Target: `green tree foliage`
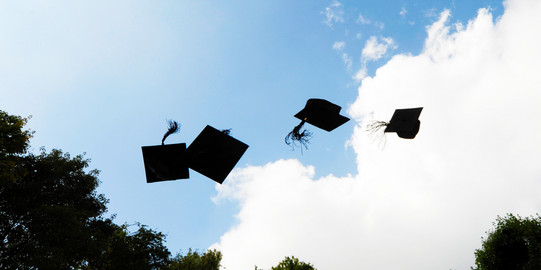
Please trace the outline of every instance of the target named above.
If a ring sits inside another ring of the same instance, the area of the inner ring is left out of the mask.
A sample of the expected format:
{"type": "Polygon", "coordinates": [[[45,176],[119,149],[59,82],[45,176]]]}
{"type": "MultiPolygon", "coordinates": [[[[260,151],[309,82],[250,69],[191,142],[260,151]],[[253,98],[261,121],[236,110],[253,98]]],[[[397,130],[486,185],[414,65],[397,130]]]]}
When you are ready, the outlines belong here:
{"type": "MultiPolygon", "coordinates": [[[[271,270],[316,270],[313,265],[301,261],[297,258],[293,256],[291,257],[286,257],[276,266],[271,268],[271,270]]],[[[255,265],[255,270],[263,270],[261,269],[260,269],[256,266],[255,265]]]]}
{"type": "Polygon", "coordinates": [[[218,270],[220,266],[222,255],[220,251],[212,250],[208,250],[204,253],[199,254],[196,250],[195,252],[190,249],[186,255],[177,254],[171,261],[167,269],[174,270],[190,270],[194,269],[203,270],[218,270]]]}
{"type": "Polygon", "coordinates": [[[293,256],[291,257],[287,257],[279,263],[276,267],[273,267],[270,269],[275,270],[315,270],[315,269],[310,263],[306,263],[301,261],[299,261],[299,259],[293,256]]]}
{"type": "Polygon", "coordinates": [[[28,119],[0,112],[0,269],[71,269],[76,268],[99,269],[161,269],[168,263],[169,252],[162,244],[166,236],[140,226],[136,233],[129,234],[126,226],[115,225],[111,219],[102,217],[106,211],[107,198],[95,192],[99,183],[97,170],[86,171],[90,162],[81,155],[73,157],[59,150],[52,150],[49,154],[43,150],[38,154],[28,153],[29,141],[33,132],[22,130],[28,119]],[[132,262],[137,262],[137,267],[127,264],[132,262]]]}
{"type": "Polygon", "coordinates": [[[10,115],[0,110],[0,184],[7,182],[12,182],[16,180],[15,176],[16,172],[16,164],[18,161],[20,155],[25,153],[28,147],[28,141],[32,136],[32,132],[27,130],[23,130],[24,125],[25,125],[29,119],[10,115]]]}
{"type": "Polygon", "coordinates": [[[106,237],[100,248],[96,249],[101,254],[94,254],[93,259],[89,263],[88,269],[164,269],[169,263],[169,259],[170,253],[163,244],[165,235],[147,228],[143,225],[137,224],[138,230],[134,233],[130,234],[127,225],[118,226],[113,224],[106,224],[105,230],[115,229],[105,235],[106,237]]]}
{"type": "Polygon", "coordinates": [[[523,218],[517,215],[508,214],[506,217],[498,217],[496,222],[494,231],[488,233],[488,237],[484,240],[481,249],[475,250],[476,267],[471,269],[480,270],[511,270],[515,269],[528,270],[541,269],[541,216],[523,218]]]}
{"type": "Polygon", "coordinates": [[[87,248],[87,243],[92,240],[92,228],[100,215],[104,213],[106,200],[103,196],[95,194],[94,189],[99,185],[96,177],[97,171],[92,171],[87,174],[82,170],[87,166],[87,162],[80,156],[73,158],[57,150],[53,150],[50,154],[44,152],[37,156],[32,154],[19,158],[15,166],[21,173],[16,176],[16,181],[5,182],[0,189],[0,209],[1,221],[0,236],[3,240],[3,245],[0,251],[2,263],[8,262],[28,264],[40,268],[54,268],[75,267],[83,261],[87,248]]]}
{"type": "Polygon", "coordinates": [[[21,154],[25,153],[28,147],[29,140],[32,136],[32,132],[28,130],[23,130],[24,124],[25,126],[29,118],[23,118],[19,116],[10,115],[5,112],[0,110],[0,157],[4,157],[10,155],[21,154]]]}

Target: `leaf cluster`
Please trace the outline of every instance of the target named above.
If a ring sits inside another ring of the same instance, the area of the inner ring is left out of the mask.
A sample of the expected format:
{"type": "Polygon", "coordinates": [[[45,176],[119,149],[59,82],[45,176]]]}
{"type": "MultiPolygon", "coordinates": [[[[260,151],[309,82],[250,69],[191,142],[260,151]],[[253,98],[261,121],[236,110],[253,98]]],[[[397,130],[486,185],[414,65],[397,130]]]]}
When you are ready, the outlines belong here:
{"type": "MultiPolygon", "coordinates": [[[[301,261],[297,258],[293,256],[289,257],[285,257],[277,266],[271,268],[271,270],[316,270],[312,264],[301,261]]],[[[255,266],[255,270],[263,270],[256,267],[258,266],[255,266]]]]}
{"type": "Polygon", "coordinates": [[[509,214],[504,217],[498,217],[495,223],[495,230],[488,232],[488,236],[483,242],[481,249],[476,249],[475,254],[475,270],[521,269],[526,270],[541,269],[541,217],[538,215],[534,217],[527,217],[523,218],[518,215],[509,214]]]}
{"type": "Polygon", "coordinates": [[[18,116],[10,115],[4,111],[0,110],[0,158],[11,155],[22,154],[26,152],[29,144],[29,139],[32,137],[33,133],[32,131],[23,129],[30,117],[26,118],[18,116]]]}
{"type": "Polygon", "coordinates": [[[220,264],[222,257],[221,252],[216,250],[207,250],[206,252],[202,253],[189,249],[187,255],[178,254],[173,258],[167,268],[167,269],[172,270],[189,270],[193,269],[206,270],[217,270],[220,268],[220,264]]]}

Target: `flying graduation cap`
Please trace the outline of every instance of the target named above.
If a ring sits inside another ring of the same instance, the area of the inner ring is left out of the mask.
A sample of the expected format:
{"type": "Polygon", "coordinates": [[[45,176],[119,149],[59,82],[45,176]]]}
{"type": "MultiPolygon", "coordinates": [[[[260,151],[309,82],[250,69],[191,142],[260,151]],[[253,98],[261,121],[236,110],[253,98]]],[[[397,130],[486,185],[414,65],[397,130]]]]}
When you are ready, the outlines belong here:
{"type": "Polygon", "coordinates": [[[417,107],[419,108],[396,109],[390,121],[389,122],[381,121],[376,121],[372,124],[368,125],[367,130],[371,132],[375,132],[385,127],[384,133],[392,132],[396,132],[400,138],[409,139],[413,139],[417,134],[420,128],[420,122],[418,119],[422,111],[423,107],[417,107]]]}
{"type": "Polygon", "coordinates": [[[248,145],[230,136],[230,130],[219,130],[207,125],[186,150],[186,154],[188,162],[188,166],[192,169],[200,173],[221,184],[232,170],[247,149],[248,145]]]}
{"type": "Polygon", "coordinates": [[[164,145],[165,139],[170,135],[179,131],[180,129],[180,124],[175,121],[169,121],[169,127],[162,140],[162,144],[153,146],[143,146],[142,148],[143,158],[147,183],[159,182],[164,181],[189,178],[189,171],[187,166],[185,152],[186,154],[186,144],[184,143],[164,145]]]}
{"type": "Polygon", "coordinates": [[[302,151],[302,145],[306,148],[312,133],[307,130],[300,131],[301,129],[306,122],[329,132],[340,126],[350,120],[350,119],[340,114],[341,107],[326,100],[313,98],[307,101],[305,107],[294,116],[302,121],[301,123],[294,128],[285,138],[285,143],[293,147],[296,145],[295,142],[299,142],[302,151]]]}

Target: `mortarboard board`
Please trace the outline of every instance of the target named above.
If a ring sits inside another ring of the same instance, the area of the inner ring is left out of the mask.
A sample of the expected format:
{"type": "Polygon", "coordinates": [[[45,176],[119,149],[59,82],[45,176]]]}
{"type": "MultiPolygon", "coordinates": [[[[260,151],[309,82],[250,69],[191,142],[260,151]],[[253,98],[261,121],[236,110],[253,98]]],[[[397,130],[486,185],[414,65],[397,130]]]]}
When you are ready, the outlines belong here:
{"type": "Polygon", "coordinates": [[[339,114],[341,109],[341,107],[326,100],[313,98],[308,100],[304,108],[294,116],[299,119],[307,122],[317,127],[327,131],[331,131],[336,128],[349,121],[350,119],[346,117],[339,114]]]}
{"type": "Polygon", "coordinates": [[[147,183],[159,182],[163,181],[189,178],[189,170],[185,160],[186,144],[184,143],[177,144],[162,145],[148,146],[143,146],[142,149],[144,163],[147,183]]]}
{"type": "Polygon", "coordinates": [[[326,100],[313,98],[307,101],[305,107],[294,116],[302,121],[300,124],[294,127],[292,131],[285,136],[285,143],[293,148],[296,146],[295,142],[300,142],[301,153],[303,145],[306,148],[312,133],[306,129],[301,132],[301,129],[305,122],[307,122],[317,127],[330,132],[331,131],[350,120],[350,119],[339,114],[341,109],[341,107],[326,100]]]}
{"type": "Polygon", "coordinates": [[[203,130],[189,146],[186,151],[188,167],[204,175],[221,184],[235,166],[249,146],[248,145],[228,135],[228,132],[222,132],[208,125],[203,130]]]}
{"type": "Polygon", "coordinates": [[[162,139],[162,144],[153,146],[143,146],[142,148],[143,158],[147,183],[159,182],[163,181],[189,178],[189,170],[185,160],[186,144],[184,143],[164,145],[165,139],[170,135],[179,131],[180,129],[180,124],[172,120],[168,120],[169,127],[162,139]]]}
{"type": "Polygon", "coordinates": [[[384,132],[396,132],[400,138],[409,139],[413,139],[417,134],[420,128],[420,122],[418,119],[422,111],[423,107],[418,108],[400,109],[396,109],[384,132]]]}

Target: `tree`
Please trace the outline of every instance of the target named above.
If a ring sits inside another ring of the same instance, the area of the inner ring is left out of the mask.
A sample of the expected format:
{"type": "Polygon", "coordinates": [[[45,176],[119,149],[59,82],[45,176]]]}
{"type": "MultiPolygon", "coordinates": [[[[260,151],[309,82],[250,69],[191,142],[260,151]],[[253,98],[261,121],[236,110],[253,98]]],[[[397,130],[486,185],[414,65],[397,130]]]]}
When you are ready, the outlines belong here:
{"type": "MultiPolygon", "coordinates": [[[[299,261],[299,259],[293,256],[291,257],[286,257],[276,266],[271,268],[271,270],[316,270],[312,264],[299,261]]],[[[263,270],[261,269],[260,269],[256,266],[255,265],[255,270],[263,270]]]]}
{"type": "Polygon", "coordinates": [[[96,195],[94,191],[98,184],[95,170],[87,173],[82,170],[89,164],[80,155],[72,159],[68,154],[64,154],[58,150],[54,150],[49,154],[43,152],[37,156],[32,154],[22,157],[17,157],[15,181],[5,182],[0,189],[0,213],[2,221],[0,232],[4,244],[0,252],[2,259],[1,267],[4,262],[17,262],[22,263],[21,267],[32,266],[39,268],[58,268],[75,267],[85,260],[84,255],[87,251],[87,243],[92,241],[91,230],[97,220],[105,211],[106,199],[101,195],[96,195]]]}
{"type": "Polygon", "coordinates": [[[0,269],[71,269],[76,268],[99,269],[117,269],[121,268],[142,269],[162,269],[168,262],[169,252],[163,245],[164,235],[140,226],[137,233],[129,234],[126,226],[115,225],[110,218],[104,218],[107,200],[103,194],[97,194],[96,189],[99,183],[97,170],[86,171],[90,161],[80,154],[74,157],[55,149],[48,154],[43,148],[39,154],[28,153],[29,141],[33,132],[23,129],[28,119],[10,115],[0,110],[0,269]],[[133,268],[127,262],[136,261],[139,265],[133,268]]]}
{"type": "Polygon", "coordinates": [[[220,251],[212,250],[208,250],[204,253],[201,254],[196,251],[194,253],[190,248],[188,253],[184,256],[179,253],[172,259],[167,269],[174,270],[189,270],[193,269],[204,270],[218,270],[220,266],[222,255],[220,251]]]}
{"type": "Polygon", "coordinates": [[[26,153],[28,146],[28,141],[32,136],[32,132],[27,130],[23,130],[24,125],[27,123],[28,119],[17,116],[10,115],[0,110],[0,184],[16,180],[15,179],[15,165],[19,155],[26,153]]]}
{"type": "Polygon", "coordinates": [[[541,216],[523,218],[517,215],[508,214],[506,217],[498,217],[495,224],[495,230],[488,233],[488,237],[484,240],[481,249],[475,250],[475,261],[476,267],[471,269],[481,270],[518,269],[530,270],[528,269],[541,269],[541,216]]]}
{"type": "Polygon", "coordinates": [[[89,262],[89,269],[164,269],[169,263],[169,259],[170,253],[163,244],[165,238],[164,234],[149,229],[144,225],[137,224],[138,230],[134,233],[130,234],[127,225],[118,226],[114,224],[107,224],[106,229],[114,228],[114,230],[106,235],[105,245],[97,249],[100,253],[92,257],[94,259],[89,262]]]}
{"type": "Polygon", "coordinates": [[[275,270],[315,270],[315,269],[310,263],[306,263],[301,261],[299,261],[299,259],[293,256],[291,257],[287,257],[279,263],[276,267],[273,267],[270,269],[275,270]]]}

